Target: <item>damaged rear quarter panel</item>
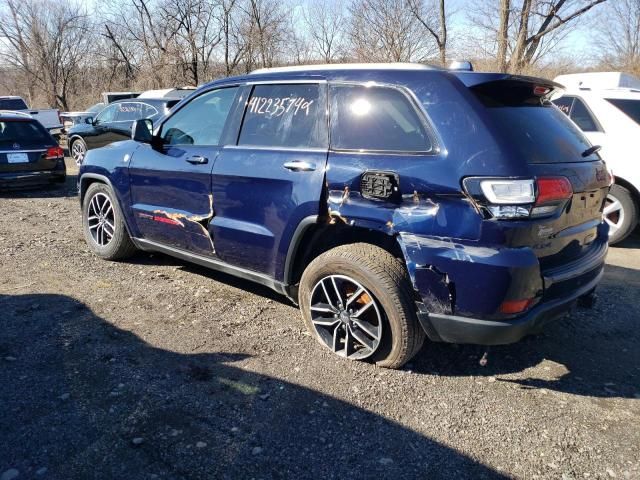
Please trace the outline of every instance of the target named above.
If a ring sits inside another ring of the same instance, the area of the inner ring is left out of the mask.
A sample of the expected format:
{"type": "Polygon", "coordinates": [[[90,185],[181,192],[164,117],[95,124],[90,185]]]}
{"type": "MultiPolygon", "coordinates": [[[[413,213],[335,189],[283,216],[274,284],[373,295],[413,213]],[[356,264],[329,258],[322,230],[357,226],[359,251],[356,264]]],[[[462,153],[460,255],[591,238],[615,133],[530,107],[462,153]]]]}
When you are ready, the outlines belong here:
{"type": "Polygon", "coordinates": [[[496,225],[488,225],[461,189],[461,180],[466,176],[486,174],[488,167],[495,176],[520,176],[526,174],[520,163],[508,162],[509,150],[499,143],[488,127],[478,102],[458,80],[446,75],[407,79],[406,87],[414,94],[434,131],[434,150],[425,154],[386,154],[330,151],[326,177],[328,214],[331,222],[371,229],[396,237],[401,247],[414,288],[431,311],[482,316],[494,316],[503,300],[529,298],[541,293],[542,283],[537,258],[529,248],[504,248],[504,232],[496,225]],[[361,175],[367,171],[393,172],[397,174],[400,193],[393,202],[365,198],[360,191],[361,175]]]}

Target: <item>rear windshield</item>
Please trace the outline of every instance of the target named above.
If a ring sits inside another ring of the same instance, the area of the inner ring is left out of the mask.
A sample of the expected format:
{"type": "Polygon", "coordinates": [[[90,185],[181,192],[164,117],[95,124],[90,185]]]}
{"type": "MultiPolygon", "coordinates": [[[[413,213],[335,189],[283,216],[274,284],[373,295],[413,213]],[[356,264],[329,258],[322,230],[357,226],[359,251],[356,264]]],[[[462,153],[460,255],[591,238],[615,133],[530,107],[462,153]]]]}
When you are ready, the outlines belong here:
{"type": "Polygon", "coordinates": [[[487,108],[490,117],[496,125],[498,130],[520,157],[526,159],[528,163],[567,163],[600,160],[596,153],[583,157],[582,153],[592,146],[572,121],[553,104],[533,94],[534,84],[530,83],[504,81],[481,85],[473,89],[477,96],[487,108]]]}
{"type": "Polygon", "coordinates": [[[27,146],[35,146],[39,147],[53,144],[53,140],[46,130],[37,122],[33,121],[25,121],[8,120],[4,121],[0,121],[0,148],[7,148],[16,149],[27,146]],[[14,147],[17,143],[18,147],[14,147]]]}
{"type": "Polygon", "coordinates": [[[25,103],[21,98],[17,98],[15,99],[0,99],[0,110],[24,110],[29,109],[25,103]]]}
{"type": "Polygon", "coordinates": [[[628,116],[638,124],[640,125],[640,100],[626,99],[605,99],[612,104],[628,116]]]}

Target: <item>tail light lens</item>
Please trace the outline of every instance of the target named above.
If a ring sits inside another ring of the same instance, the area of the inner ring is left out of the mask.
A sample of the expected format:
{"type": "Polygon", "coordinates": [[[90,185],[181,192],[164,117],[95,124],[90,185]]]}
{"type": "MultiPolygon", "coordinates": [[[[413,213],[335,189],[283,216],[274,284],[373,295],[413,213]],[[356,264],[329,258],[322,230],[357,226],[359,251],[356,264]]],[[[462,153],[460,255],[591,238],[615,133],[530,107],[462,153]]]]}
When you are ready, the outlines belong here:
{"type": "Polygon", "coordinates": [[[569,181],[566,177],[555,177],[551,178],[538,178],[537,183],[538,191],[536,199],[536,205],[542,205],[554,201],[565,200],[571,197],[573,193],[572,187],[569,181]]]}
{"type": "Polygon", "coordinates": [[[517,300],[504,301],[501,305],[499,311],[504,314],[515,314],[520,313],[528,309],[532,305],[534,298],[529,299],[517,300]]]}
{"type": "Polygon", "coordinates": [[[566,177],[543,177],[535,179],[523,179],[483,178],[474,177],[465,179],[463,183],[466,191],[480,207],[484,208],[494,217],[500,219],[514,219],[549,216],[565,205],[566,201],[573,195],[572,185],[566,177]]]}
{"type": "Polygon", "coordinates": [[[483,180],[480,184],[482,191],[489,202],[493,204],[501,204],[512,205],[533,203],[536,199],[535,194],[535,184],[533,180],[483,180]]]}
{"type": "Polygon", "coordinates": [[[57,146],[55,147],[51,147],[47,149],[46,154],[46,159],[49,160],[64,158],[64,151],[61,147],[57,146]]]}

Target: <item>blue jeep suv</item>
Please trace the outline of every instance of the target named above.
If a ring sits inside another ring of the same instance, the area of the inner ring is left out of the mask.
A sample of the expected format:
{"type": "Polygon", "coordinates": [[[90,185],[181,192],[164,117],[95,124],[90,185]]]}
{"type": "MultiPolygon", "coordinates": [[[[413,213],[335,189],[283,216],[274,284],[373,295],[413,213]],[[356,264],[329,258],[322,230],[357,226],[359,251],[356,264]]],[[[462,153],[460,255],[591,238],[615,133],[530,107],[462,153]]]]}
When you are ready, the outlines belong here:
{"type": "Polygon", "coordinates": [[[131,139],[89,152],[78,174],[85,240],[98,256],[111,260],[125,259],[137,249],[161,252],[270,286],[298,304],[308,329],[320,343],[342,357],[372,361],[383,367],[399,368],[419,350],[424,340],[492,345],[514,342],[590,298],[602,274],[607,247],[607,227],[601,215],[611,180],[605,164],[578,129],[548,100],[559,85],[544,79],[491,73],[457,72],[409,64],[270,68],[205,84],[158,121],[138,120],[131,139]]]}

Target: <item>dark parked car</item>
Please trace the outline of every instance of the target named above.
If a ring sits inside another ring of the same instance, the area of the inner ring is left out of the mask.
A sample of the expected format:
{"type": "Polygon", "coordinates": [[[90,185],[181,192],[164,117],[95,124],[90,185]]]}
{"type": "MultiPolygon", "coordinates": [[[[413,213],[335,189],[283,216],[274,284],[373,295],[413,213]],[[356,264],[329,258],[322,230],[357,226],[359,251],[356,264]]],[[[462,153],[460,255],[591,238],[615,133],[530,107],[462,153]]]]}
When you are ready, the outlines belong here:
{"type": "Polygon", "coordinates": [[[131,138],[131,128],[135,120],[148,118],[153,120],[166,114],[174,105],[178,103],[180,99],[165,98],[159,99],[145,98],[144,100],[130,99],[115,101],[104,108],[94,117],[88,116],[84,122],[76,124],[69,128],[67,134],[69,150],[77,165],[81,164],[88,150],[105,146],[113,142],[131,138]]]}
{"type": "Polygon", "coordinates": [[[63,183],[66,178],[66,170],[64,160],[64,150],[60,148],[55,140],[39,122],[28,115],[15,112],[0,112],[0,188],[17,187],[56,183],[63,183]]]}
{"type": "Polygon", "coordinates": [[[416,65],[346,65],[265,70],[204,85],[151,127],[151,121],[137,121],[132,140],[89,152],[80,170],[80,197],[86,241],[97,255],[106,259],[123,259],[138,249],[162,252],[267,285],[298,303],[308,329],[323,346],[348,359],[367,359],[385,367],[399,368],[420,349],[425,335],[433,341],[486,344],[512,343],[568,312],[577,303],[588,305],[602,274],[607,247],[607,227],[601,215],[611,180],[603,161],[578,129],[548,99],[558,85],[548,80],[499,74],[449,71],[416,65]]]}

